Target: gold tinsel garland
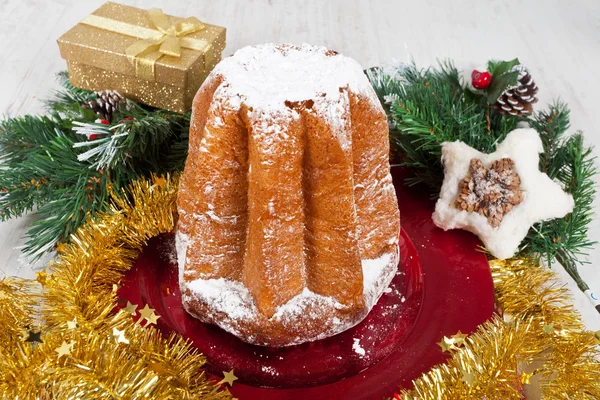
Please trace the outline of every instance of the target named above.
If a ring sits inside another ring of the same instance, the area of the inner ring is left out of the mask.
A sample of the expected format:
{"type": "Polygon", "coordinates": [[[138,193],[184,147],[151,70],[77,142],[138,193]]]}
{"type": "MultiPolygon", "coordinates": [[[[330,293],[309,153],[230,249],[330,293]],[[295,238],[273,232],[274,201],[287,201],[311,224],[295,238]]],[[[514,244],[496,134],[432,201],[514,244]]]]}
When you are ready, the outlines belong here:
{"type": "Polygon", "coordinates": [[[598,348],[598,340],[594,333],[585,330],[578,314],[570,304],[567,289],[559,285],[554,272],[541,267],[537,260],[526,258],[516,258],[508,260],[490,260],[498,305],[503,311],[503,316],[496,316],[482,325],[465,340],[464,347],[452,347],[452,355],[447,364],[437,366],[414,382],[414,389],[401,392],[397,397],[407,400],[476,399],[523,399],[522,387],[527,393],[535,382],[539,382],[539,391],[542,399],[600,399],[600,352],[598,348]]]}
{"type": "MultiPolygon", "coordinates": [[[[110,211],[89,222],[58,249],[59,257],[45,272],[38,274],[38,282],[7,278],[0,282],[0,394],[7,399],[127,399],[146,398],[169,399],[224,399],[232,397],[216,384],[207,380],[201,368],[205,361],[185,340],[174,334],[165,339],[153,326],[145,326],[131,318],[130,310],[114,312],[117,302],[115,287],[136,258],[148,239],[173,229],[176,216],[175,206],[178,178],[166,176],[135,183],[128,192],[113,196],[114,203],[110,211]]],[[[521,387],[540,380],[543,399],[600,399],[600,372],[598,340],[594,333],[585,331],[577,313],[569,303],[566,289],[558,286],[554,273],[540,267],[536,260],[517,258],[508,261],[490,260],[497,299],[504,313],[483,324],[465,340],[446,342],[452,354],[447,364],[438,366],[415,381],[413,390],[402,391],[396,398],[409,399],[522,399],[521,387]]]]}
{"type": "Polygon", "coordinates": [[[148,239],[173,229],[175,222],[175,201],[179,178],[167,176],[135,183],[127,194],[114,195],[111,210],[80,228],[67,244],[59,245],[59,258],[48,267],[48,271],[37,275],[42,288],[34,282],[6,279],[0,282],[0,395],[6,399],[136,399],[144,398],[167,399],[229,399],[230,394],[206,378],[202,369],[205,359],[186,340],[174,334],[165,339],[153,326],[146,327],[132,318],[130,312],[123,310],[114,313],[118,299],[114,289],[140,252],[148,239]]]}

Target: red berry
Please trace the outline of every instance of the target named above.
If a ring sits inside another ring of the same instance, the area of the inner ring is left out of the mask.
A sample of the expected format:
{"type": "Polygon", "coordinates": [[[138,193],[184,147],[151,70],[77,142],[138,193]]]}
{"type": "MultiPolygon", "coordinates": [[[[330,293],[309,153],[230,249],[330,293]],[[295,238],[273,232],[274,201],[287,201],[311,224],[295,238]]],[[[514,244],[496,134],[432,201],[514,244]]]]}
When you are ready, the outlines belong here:
{"type": "Polygon", "coordinates": [[[101,134],[103,133],[97,134],[93,133],[88,135],[88,140],[93,140],[107,136],[106,134],[101,134]]]}
{"type": "Polygon", "coordinates": [[[486,89],[491,83],[492,77],[490,73],[486,71],[482,72],[476,71],[478,70],[473,70],[471,77],[472,77],[472,84],[474,88],[479,89],[486,89]]]}
{"type": "Polygon", "coordinates": [[[126,121],[130,121],[135,119],[132,117],[124,117],[123,120],[126,121]]]}
{"type": "Polygon", "coordinates": [[[94,121],[96,123],[107,125],[110,125],[110,122],[108,120],[104,119],[101,119],[99,118],[94,121]]]}

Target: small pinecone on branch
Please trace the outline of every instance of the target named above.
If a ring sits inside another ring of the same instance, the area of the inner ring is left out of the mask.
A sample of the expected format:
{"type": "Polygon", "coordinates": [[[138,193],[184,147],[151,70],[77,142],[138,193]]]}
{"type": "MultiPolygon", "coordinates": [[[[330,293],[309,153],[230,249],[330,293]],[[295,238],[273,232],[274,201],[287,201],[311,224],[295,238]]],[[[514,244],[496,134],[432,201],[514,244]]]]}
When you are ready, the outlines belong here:
{"type": "Polygon", "coordinates": [[[107,90],[95,92],[97,99],[86,102],[83,106],[85,108],[89,108],[102,118],[106,120],[110,123],[112,122],[112,116],[114,112],[120,105],[124,104],[124,98],[119,92],[115,91],[107,90]]]}
{"type": "Polygon", "coordinates": [[[524,68],[516,67],[519,72],[518,82],[517,86],[510,87],[505,90],[494,105],[494,109],[504,115],[521,116],[533,113],[533,106],[531,106],[539,100],[536,96],[538,89],[529,72],[524,68]]]}

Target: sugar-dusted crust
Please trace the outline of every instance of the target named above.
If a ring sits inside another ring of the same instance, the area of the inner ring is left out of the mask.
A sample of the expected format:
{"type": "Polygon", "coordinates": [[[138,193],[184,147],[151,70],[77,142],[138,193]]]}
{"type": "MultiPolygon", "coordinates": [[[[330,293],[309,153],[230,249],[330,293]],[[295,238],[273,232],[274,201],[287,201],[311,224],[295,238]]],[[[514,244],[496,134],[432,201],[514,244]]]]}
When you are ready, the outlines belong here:
{"type": "MultiPolygon", "coordinates": [[[[252,344],[276,347],[288,346],[321,339],[340,333],[354,326],[364,319],[389,285],[397,270],[399,255],[398,251],[391,253],[385,253],[378,259],[362,261],[362,267],[364,274],[364,306],[359,310],[350,310],[332,297],[319,295],[306,288],[299,294],[276,309],[275,313],[269,318],[263,313],[259,312],[250,293],[243,283],[222,278],[214,279],[199,279],[182,284],[182,298],[185,309],[192,315],[206,323],[212,323],[252,344]]],[[[179,258],[184,260],[187,238],[179,232],[176,237],[179,258]]]]}
{"type": "Polygon", "coordinates": [[[389,140],[385,114],[360,66],[353,60],[321,47],[266,44],[242,49],[216,66],[196,96],[190,132],[190,148],[178,198],[178,255],[180,262],[180,282],[185,309],[204,321],[214,323],[251,343],[273,346],[284,346],[333,335],[351,327],[363,319],[392,279],[398,260],[399,213],[388,164],[389,140]]]}

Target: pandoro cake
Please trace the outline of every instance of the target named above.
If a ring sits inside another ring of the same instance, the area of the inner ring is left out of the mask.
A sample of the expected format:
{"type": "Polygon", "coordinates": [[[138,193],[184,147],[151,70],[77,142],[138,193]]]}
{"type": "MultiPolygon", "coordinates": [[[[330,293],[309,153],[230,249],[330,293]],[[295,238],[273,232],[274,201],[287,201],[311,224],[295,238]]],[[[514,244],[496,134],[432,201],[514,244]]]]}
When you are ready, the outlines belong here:
{"type": "Polygon", "coordinates": [[[280,347],[328,337],[348,329],[363,320],[392,280],[398,266],[399,210],[390,173],[388,127],[385,113],[360,65],[353,60],[323,47],[307,45],[265,44],[243,48],[219,63],[206,80],[195,97],[190,131],[189,152],[177,200],[179,216],[176,235],[180,285],[184,307],[192,315],[207,323],[212,323],[252,344],[280,347]]]}

